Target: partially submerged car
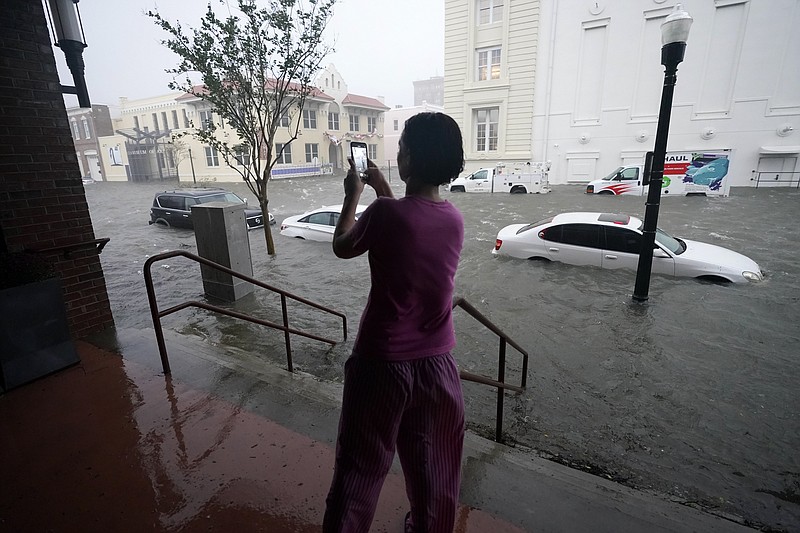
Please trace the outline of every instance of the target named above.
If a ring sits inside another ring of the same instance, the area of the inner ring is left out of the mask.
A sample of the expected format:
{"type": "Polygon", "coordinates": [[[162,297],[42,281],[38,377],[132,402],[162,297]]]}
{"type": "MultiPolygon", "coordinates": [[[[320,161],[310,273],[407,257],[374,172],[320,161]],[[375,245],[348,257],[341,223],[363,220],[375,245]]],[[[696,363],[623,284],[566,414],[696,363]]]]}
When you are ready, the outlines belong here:
{"type": "MultiPolygon", "coordinates": [[[[575,265],[586,265],[609,269],[637,269],[642,236],[642,220],[632,216],[608,213],[575,212],[561,214],[530,224],[515,224],[504,227],[498,234],[493,254],[526,259],[545,259],[575,265]]],[[[660,229],[656,230],[651,273],[677,277],[686,277],[739,283],[763,280],[763,272],[755,261],[737,252],[715,245],[674,237],[660,229]]]]}
{"type": "MultiPolygon", "coordinates": [[[[309,240],[325,242],[332,242],[335,227],[341,213],[342,205],[334,205],[332,206],[326,206],[298,215],[286,218],[282,222],[280,228],[281,235],[309,240]]],[[[368,207],[365,205],[358,205],[356,209],[356,219],[368,207]]]]}
{"type": "MultiPolygon", "coordinates": [[[[211,187],[190,188],[159,192],[155,194],[152,206],[150,210],[150,219],[149,224],[156,224],[169,227],[193,228],[191,217],[191,206],[211,202],[231,202],[241,204],[247,204],[244,200],[234,193],[221,188],[211,187]]],[[[245,214],[247,229],[256,229],[264,226],[264,217],[261,209],[245,207],[245,214]]],[[[275,224],[275,218],[269,213],[269,224],[275,224]]]]}

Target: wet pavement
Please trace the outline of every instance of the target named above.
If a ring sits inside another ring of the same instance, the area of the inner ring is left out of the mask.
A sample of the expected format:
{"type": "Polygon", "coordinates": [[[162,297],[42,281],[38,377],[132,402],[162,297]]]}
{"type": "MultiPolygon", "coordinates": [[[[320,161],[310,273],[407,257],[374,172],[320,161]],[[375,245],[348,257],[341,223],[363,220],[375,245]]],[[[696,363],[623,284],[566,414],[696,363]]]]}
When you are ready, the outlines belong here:
{"type": "MultiPolygon", "coordinates": [[[[0,396],[0,446],[4,477],[0,490],[0,531],[132,531],[216,531],[319,532],[333,461],[333,449],[341,387],[300,372],[292,374],[273,364],[246,365],[234,363],[228,348],[215,347],[173,332],[165,332],[173,376],[163,376],[152,330],[121,329],[76,343],[82,363],[0,396]]],[[[732,521],[661,499],[470,434],[466,440],[461,501],[455,531],[459,533],[539,531],[543,532],[750,531],[732,521]]],[[[407,506],[401,474],[396,464],[385,483],[372,531],[400,533],[407,506]]]]}

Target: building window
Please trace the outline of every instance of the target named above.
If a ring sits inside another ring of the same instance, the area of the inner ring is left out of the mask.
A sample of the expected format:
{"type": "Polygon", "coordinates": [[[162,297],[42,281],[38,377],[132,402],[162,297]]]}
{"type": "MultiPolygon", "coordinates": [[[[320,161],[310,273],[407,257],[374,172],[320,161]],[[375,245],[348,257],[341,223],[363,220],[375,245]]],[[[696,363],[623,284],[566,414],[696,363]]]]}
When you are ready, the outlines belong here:
{"type": "Polygon", "coordinates": [[[303,118],[304,128],[309,129],[316,129],[317,125],[316,124],[316,110],[303,110],[303,118]]]}
{"type": "Polygon", "coordinates": [[[176,110],[172,110],[171,112],[173,125],[173,129],[177,129],[179,128],[178,115],[176,110]]]}
{"type": "Polygon", "coordinates": [[[205,130],[211,129],[213,125],[213,114],[211,110],[205,110],[199,111],[200,125],[200,129],[205,130]]]}
{"type": "Polygon", "coordinates": [[[504,0],[478,0],[478,24],[481,25],[502,21],[503,15],[503,8],[504,0]]]}
{"type": "MultiPolygon", "coordinates": [[[[184,128],[189,128],[190,126],[189,120],[185,109],[182,109],[182,113],[184,128]]],[[[137,128],[138,126],[138,121],[137,123],[137,128]]]]}
{"type": "Polygon", "coordinates": [[[82,117],[81,119],[83,127],[85,138],[86,139],[91,139],[92,136],[89,121],[85,118],[87,117],[82,117]]]}
{"type": "Polygon", "coordinates": [[[352,113],[349,116],[349,121],[350,131],[359,131],[359,115],[352,113]]]}
{"type": "Polygon", "coordinates": [[[165,130],[169,130],[169,124],[167,118],[167,113],[165,112],[161,112],[161,119],[162,125],[165,130]]]}
{"type": "Polygon", "coordinates": [[[497,151],[498,136],[499,108],[495,107],[496,108],[479,109],[475,111],[476,137],[476,152],[497,151]]]}
{"type": "Polygon", "coordinates": [[[368,158],[374,161],[377,159],[377,144],[368,144],[368,158]]]}
{"type": "Polygon", "coordinates": [[[235,148],[235,159],[239,165],[244,166],[250,166],[250,150],[248,146],[240,146],[235,148]]]}
{"type": "Polygon", "coordinates": [[[80,133],[78,125],[76,120],[72,118],[71,123],[72,127],[73,137],[76,140],[80,140],[80,133]]]}
{"type": "Polygon", "coordinates": [[[399,127],[399,120],[395,119],[393,122],[393,127],[394,131],[398,131],[399,127]]]}
{"type": "Polygon", "coordinates": [[[367,126],[369,134],[370,133],[375,132],[377,129],[377,117],[367,117],[368,126],[367,126]]]}
{"type": "Polygon", "coordinates": [[[277,156],[276,163],[281,164],[291,164],[292,162],[291,145],[279,143],[276,143],[275,148],[277,156]]]}
{"type": "Polygon", "coordinates": [[[314,143],[305,143],[305,155],[307,163],[313,163],[319,157],[318,144],[314,143]]]}
{"type": "Polygon", "coordinates": [[[212,146],[206,146],[205,149],[206,162],[208,167],[219,167],[219,160],[218,153],[216,148],[212,146]]]}
{"type": "Polygon", "coordinates": [[[154,131],[159,131],[159,127],[158,118],[156,113],[152,113],[151,116],[154,131]]]}
{"type": "Polygon", "coordinates": [[[478,68],[477,71],[479,81],[483,81],[493,79],[500,79],[501,47],[496,48],[478,50],[477,55],[478,68]]]}
{"type": "Polygon", "coordinates": [[[339,113],[334,113],[332,112],[328,114],[328,129],[333,130],[339,130],[339,113]]]}
{"type": "Polygon", "coordinates": [[[287,127],[287,129],[290,125],[290,118],[288,114],[289,113],[283,113],[281,117],[279,122],[279,126],[282,127],[287,127]]]}
{"type": "Polygon", "coordinates": [[[139,129],[140,127],[139,123],[138,116],[133,116],[134,126],[135,129],[139,129]]]}

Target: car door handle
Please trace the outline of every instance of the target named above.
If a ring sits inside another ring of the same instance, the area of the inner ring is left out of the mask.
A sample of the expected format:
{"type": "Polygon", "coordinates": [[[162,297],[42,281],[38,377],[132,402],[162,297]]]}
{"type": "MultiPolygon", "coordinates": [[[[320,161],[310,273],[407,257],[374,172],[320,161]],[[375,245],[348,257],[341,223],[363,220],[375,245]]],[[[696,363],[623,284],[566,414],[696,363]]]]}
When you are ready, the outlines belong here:
{"type": "Polygon", "coordinates": [[[554,247],[550,247],[548,250],[552,252],[558,252],[559,250],[559,248],[554,247]]]}
{"type": "Polygon", "coordinates": [[[607,254],[606,253],[605,258],[610,260],[614,260],[618,259],[618,256],[609,254],[607,254]]]}

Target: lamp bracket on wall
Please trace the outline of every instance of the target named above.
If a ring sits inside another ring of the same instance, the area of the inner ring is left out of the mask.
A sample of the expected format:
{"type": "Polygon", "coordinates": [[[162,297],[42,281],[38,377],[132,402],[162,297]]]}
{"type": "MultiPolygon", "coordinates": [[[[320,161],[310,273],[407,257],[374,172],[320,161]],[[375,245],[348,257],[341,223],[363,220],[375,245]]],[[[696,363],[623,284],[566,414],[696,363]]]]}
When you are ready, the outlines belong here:
{"type": "Polygon", "coordinates": [[[75,94],[78,98],[79,106],[83,108],[90,108],[91,104],[84,75],[85,65],[83,59],[83,51],[87,46],[78,7],[79,0],[47,0],[45,4],[53,35],[54,44],[64,52],[67,65],[73,77],[74,86],[61,86],[62,93],[75,94]]]}

